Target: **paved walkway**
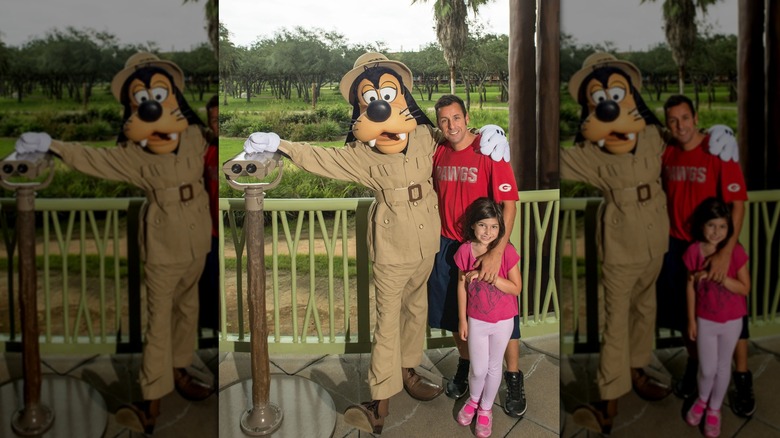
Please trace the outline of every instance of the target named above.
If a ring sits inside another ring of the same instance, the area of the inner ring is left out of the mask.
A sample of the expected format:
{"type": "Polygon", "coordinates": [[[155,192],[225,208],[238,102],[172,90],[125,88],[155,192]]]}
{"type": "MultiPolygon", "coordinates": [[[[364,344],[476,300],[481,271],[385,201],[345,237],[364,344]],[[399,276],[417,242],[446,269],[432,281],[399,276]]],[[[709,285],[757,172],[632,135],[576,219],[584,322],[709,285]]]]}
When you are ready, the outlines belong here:
{"type": "MultiPolygon", "coordinates": [[[[557,334],[522,340],[520,366],[525,375],[525,387],[528,409],[524,417],[518,420],[505,415],[501,407],[505,394],[505,388],[502,384],[494,413],[493,437],[558,437],[560,428],[559,381],[559,339],[557,334]]],[[[337,416],[333,437],[368,437],[373,435],[355,429],[344,422],[342,413],[347,406],[371,399],[366,378],[370,354],[349,354],[345,355],[291,355],[271,357],[271,374],[282,373],[310,379],[324,388],[333,399],[337,416]]],[[[390,399],[390,416],[387,418],[381,438],[407,438],[414,437],[437,438],[466,437],[473,436],[473,431],[458,425],[454,419],[466,398],[455,401],[443,395],[430,402],[420,402],[401,392],[390,399]]],[[[454,375],[457,364],[457,354],[454,348],[426,350],[419,372],[433,379],[454,375]]],[[[245,353],[227,353],[220,356],[220,387],[225,388],[237,381],[250,377],[249,355],[245,353]]]]}
{"type": "MultiPolygon", "coordinates": [[[[749,350],[749,367],[753,374],[757,411],[751,419],[740,418],[733,414],[726,399],[722,410],[722,437],[743,438],[753,437],[770,438],[780,437],[780,335],[758,339],[751,339],[749,350]]],[[[617,416],[611,438],[699,437],[703,436],[699,429],[688,426],[683,420],[685,408],[683,400],[671,395],[660,402],[646,402],[631,392],[619,399],[617,416]]],[[[580,354],[563,357],[561,368],[561,401],[564,411],[562,437],[590,438],[601,435],[581,428],[573,422],[572,413],[576,407],[589,401],[598,399],[598,389],[595,383],[598,364],[598,354],[580,354]]],[[[649,372],[669,384],[672,376],[681,377],[684,372],[687,355],[682,347],[657,351],[649,372]]]]}
{"type": "MultiPolygon", "coordinates": [[[[528,408],[524,418],[518,420],[505,415],[501,409],[505,393],[503,384],[494,411],[494,437],[557,437],[560,429],[559,380],[559,343],[557,335],[523,339],[520,364],[525,376],[525,386],[528,408]]],[[[121,404],[140,398],[140,389],[136,383],[141,359],[140,354],[86,356],[46,355],[42,358],[44,388],[48,380],[59,379],[86,383],[105,404],[106,426],[102,438],[139,438],[143,435],[132,433],[115,423],[113,414],[121,404]]],[[[372,436],[344,424],[342,412],[348,406],[371,398],[366,381],[370,354],[348,354],[344,355],[288,355],[271,357],[271,374],[279,376],[295,376],[313,381],[333,399],[336,422],[332,436],[356,438],[372,436]]],[[[403,392],[391,398],[391,413],[381,437],[387,438],[429,437],[473,437],[473,430],[459,426],[454,419],[464,400],[454,401],[443,395],[430,402],[418,402],[403,392]]],[[[198,403],[188,402],[174,392],[162,399],[162,410],[154,436],[158,438],[181,438],[218,437],[221,422],[236,422],[241,412],[220,419],[218,394],[198,403]]],[[[208,381],[218,374],[220,393],[233,384],[251,378],[249,353],[221,353],[213,349],[199,351],[191,371],[208,381]]],[[[426,350],[423,364],[417,371],[434,379],[453,375],[457,364],[457,354],[453,348],[426,350]]],[[[13,387],[21,383],[22,369],[20,353],[5,353],[0,358],[0,396],[22,397],[13,387]]],[[[17,407],[7,401],[0,404],[0,438],[16,437],[10,429],[10,418],[17,407]]],[[[91,419],[55,413],[55,422],[87,423],[91,419]]],[[[299,407],[300,412],[286,412],[284,419],[292,422],[294,418],[309,419],[309,411],[305,405],[299,407]]],[[[64,390],[59,396],[71,401],[69,406],[81,406],[84,400],[64,390]]],[[[47,433],[42,437],[59,437],[64,435],[47,433]]]]}

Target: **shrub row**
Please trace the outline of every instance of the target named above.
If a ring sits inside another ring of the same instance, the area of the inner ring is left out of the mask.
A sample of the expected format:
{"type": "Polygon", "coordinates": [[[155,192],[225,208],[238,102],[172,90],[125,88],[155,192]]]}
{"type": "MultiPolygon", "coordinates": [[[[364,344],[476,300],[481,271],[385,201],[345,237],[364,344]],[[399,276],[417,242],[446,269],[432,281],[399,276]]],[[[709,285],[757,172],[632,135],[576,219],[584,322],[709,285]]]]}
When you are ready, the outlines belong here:
{"type": "Polygon", "coordinates": [[[272,111],[268,112],[236,113],[220,113],[220,135],[230,137],[246,137],[254,132],[275,132],[283,138],[293,141],[329,141],[345,137],[348,129],[349,121],[351,116],[345,108],[324,106],[313,111],[283,112],[272,111]]]}
{"type": "Polygon", "coordinates": [[[77,141],[100,140],[115,137],[121,129],[121,114],[114,110],[102,109],[92,109],[85,112],[53,112],[45,111],[32,114],[12,113],[0,113],[0,137],[17,137],[25,132],[45,132],[56,138],[66,141],[77,141]]]}

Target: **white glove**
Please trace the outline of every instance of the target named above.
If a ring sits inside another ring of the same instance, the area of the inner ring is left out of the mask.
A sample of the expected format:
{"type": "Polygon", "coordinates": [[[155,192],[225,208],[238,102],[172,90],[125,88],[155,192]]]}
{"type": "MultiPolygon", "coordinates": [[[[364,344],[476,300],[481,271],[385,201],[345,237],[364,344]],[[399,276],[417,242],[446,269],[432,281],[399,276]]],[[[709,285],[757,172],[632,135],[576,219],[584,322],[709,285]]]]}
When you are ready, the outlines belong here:
{"type": "Polygon", "coordinates": [[[723,161],[728,161],[732,160],[735,162],[739,162],[739,149],[736,138],[732,129],[726,125],[714,125],[707,131],[710,136],[709,147],[709,152],[710,154],[719,156],[723,161]]]}
{"type": "Polygon", "coordinates": [[[51,137],[47,133],[27,132],[21,135],[15,144],[15,151],[19,153],[33,153],[37,152],[44,153],[48,151],[52,141],[51,137]]]}
{"type": "Polygon", "coordinates": [[[244,151],[248,153],[267,152],[274,152],[277,150],[280,143],[280,137],[275,133],[255,132],[248,137],[244,144],[244,151]]]}
{"type": "Polygon", "coordinates": [[[503,129],[497,125],[485,125],[478,131],[482,134],[480,144],[480,152],[484,155],[488,155],[495,161],[501,161],[502,159],[508,163],[510,160],[510,151],[508,142],[503,129]]]}

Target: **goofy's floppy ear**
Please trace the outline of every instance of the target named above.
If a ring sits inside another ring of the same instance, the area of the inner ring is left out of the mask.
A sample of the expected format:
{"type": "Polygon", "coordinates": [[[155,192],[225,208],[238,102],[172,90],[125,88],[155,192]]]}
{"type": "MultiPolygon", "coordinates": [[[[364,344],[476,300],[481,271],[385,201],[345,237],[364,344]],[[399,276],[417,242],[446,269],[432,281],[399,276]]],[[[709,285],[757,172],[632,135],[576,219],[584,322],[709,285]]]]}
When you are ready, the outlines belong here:
{"type": "Polygon", "coordinates": [[[410,113],[416,120],[418,125],[425,125],[436,126],[427,116],[424,110],[419,107],[414,99],[410,90],[403,86],[405,100],[410,113]]]}

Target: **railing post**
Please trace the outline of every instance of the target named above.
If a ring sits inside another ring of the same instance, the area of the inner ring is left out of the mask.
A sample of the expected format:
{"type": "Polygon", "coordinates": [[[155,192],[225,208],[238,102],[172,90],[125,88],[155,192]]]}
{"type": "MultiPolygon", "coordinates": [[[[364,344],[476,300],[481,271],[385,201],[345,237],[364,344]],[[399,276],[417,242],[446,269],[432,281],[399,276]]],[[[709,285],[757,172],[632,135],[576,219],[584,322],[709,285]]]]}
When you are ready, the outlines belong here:
{"type": "MultiPolygon", "coordinates": [[[[140,210],[143,202],[132,202],[128,205],[127,216],[127,237],[126,241],[127,249],[128,283],[128,324],[129,336],[128,343],[125,348],[120,348],[121,344],[117,338],[117,348],[118,352],[139,352],[142,350],[141,305],[141,270],[139,241],[140,219],[140,210]]],[[[121,333],[116,334],[119,337],[121,333]]]]}
{"type": "Polygon", "coordinates": [[[595,352],[599,351],[599,303],[598,296],[599,276],[600,272],[598,266],[598,243],[596,239],[596,231],[598,227],[598,211],[601,200],[589,201],[586,206],[585,217],[585,231],[584,235],[585,241],[586,293],[586,318],[587,340],[585,348],[587,352],[595,352]]]}
{"type": "MultiPolygon", "coordinates": [[[[368,248],[367,244],[360,245],[360,239],[356,239],[356,251],[357,277],[356,281],[357,297],[357,314],[358,344],[361,346],[370,345],[370,308],[369,289],[370,285],[369,270],[369,262],[368,248]]],[[[370,203],[359,203],[356,209],[355,218],[356,223],[355,236],[367,236],[368,230],[368,212],[370,207],[370,203]]]]}

